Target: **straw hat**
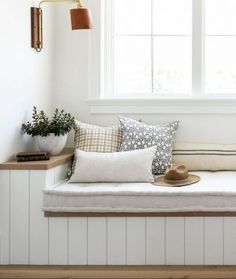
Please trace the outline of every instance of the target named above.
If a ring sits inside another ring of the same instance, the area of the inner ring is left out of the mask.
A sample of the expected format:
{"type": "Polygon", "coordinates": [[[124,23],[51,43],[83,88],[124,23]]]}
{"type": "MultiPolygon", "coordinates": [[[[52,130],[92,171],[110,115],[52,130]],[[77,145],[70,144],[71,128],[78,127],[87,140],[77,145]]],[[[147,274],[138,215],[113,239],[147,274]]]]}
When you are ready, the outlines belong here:
{"type": "Polygon", "coordinates": [[[196,183],[200,180],[200,177],[196,175],[192,175],[188,173],[188,171],[185,165],[179,165],[171,164],[166,170],[165,175],[157,178],[154,183],[154,185],[159,186],[170,186],[177,187],[190,185],[196,183]]]}

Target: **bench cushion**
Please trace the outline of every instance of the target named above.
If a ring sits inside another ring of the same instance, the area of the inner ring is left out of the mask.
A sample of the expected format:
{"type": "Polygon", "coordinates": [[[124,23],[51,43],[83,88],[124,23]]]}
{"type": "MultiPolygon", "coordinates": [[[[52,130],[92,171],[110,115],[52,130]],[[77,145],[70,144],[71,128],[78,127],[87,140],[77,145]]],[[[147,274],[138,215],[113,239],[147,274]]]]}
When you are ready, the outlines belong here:
{"type": "Polygon", "coordinates": [[[163,187],[155,186],[149,183],[93,183],[89,184],[77,183],[72,184],[67,182],[49,187],[44,190],[43,207],[43,211],[54,212],[125,212],[129,213],[136,212],[185,212],[206,211],[213,212],[236,211],[236,171],[223,171],[221,172],[194,172],[193,174],[199,175],[202,179],[199,183],[183,187],[174,188],[172,187],[163,187]]]}

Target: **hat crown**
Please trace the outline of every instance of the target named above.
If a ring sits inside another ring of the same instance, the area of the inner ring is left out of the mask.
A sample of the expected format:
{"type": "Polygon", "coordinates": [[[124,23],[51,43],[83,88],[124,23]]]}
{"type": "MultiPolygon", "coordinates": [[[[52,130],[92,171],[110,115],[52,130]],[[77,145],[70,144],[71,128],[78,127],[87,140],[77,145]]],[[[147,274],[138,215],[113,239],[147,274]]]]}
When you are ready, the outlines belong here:
{"type": "Polygon", "coordinates": [[[181,165],[171,164],[171,165],[167,167],[164,177],[165,180],[173,180],[171,181],[178,180],[183,180],[188,178],[189,176],[188,171],[185,165],[181,165]]]}

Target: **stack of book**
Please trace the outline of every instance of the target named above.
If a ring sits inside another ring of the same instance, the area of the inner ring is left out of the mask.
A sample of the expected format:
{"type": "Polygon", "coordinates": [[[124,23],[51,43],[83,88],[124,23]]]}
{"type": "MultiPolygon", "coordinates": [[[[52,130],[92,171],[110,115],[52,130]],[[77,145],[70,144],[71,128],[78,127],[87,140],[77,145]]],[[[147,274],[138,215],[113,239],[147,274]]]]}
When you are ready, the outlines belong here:
{"type": "Polygon", "coordinates": [[[48,160],[50,159],[50,154],[47,152],[21,152],[16,155],[17,161],[18,162],[37,161],[48,160]]]}

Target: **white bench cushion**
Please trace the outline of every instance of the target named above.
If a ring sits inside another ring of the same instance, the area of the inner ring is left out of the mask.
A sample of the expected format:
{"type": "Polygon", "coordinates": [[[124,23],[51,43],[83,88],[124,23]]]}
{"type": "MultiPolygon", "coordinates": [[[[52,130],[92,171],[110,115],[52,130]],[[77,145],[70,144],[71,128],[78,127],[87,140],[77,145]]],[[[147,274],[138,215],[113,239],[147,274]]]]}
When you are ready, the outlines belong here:
{"type": "Polygon", "coordinates": [[[236,211],[236,171],[223,171],[221,172],[194,172],[193,174],[199,175],[202,179],[199,183],[183,187],[176,188],[170,187],[161,187],[155,186],[149,183],[93,183],[89,184],[77,183],[72,184],[67,182],[44,189],[43,210],[50,212],[142,212],[183,212],[206,211],[215,212],[232,211],[236,211]]]}

